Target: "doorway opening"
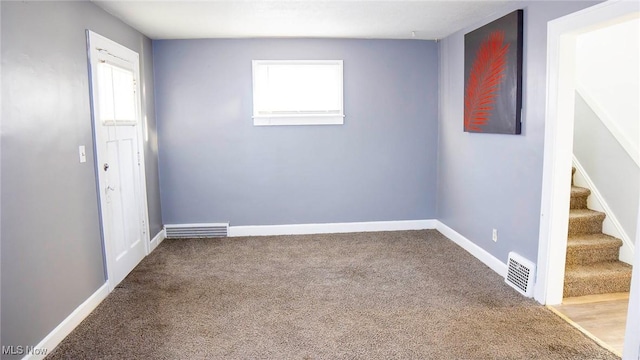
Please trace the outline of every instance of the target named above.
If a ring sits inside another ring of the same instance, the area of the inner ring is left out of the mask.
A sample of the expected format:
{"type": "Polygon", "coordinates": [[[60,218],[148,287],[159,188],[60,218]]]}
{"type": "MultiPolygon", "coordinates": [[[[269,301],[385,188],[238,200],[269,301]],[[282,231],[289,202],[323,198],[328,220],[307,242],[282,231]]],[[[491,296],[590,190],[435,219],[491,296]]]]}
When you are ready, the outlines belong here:
{"type": "MultiPolygon", "coordinates": [[[[598,5],[550,22],[548,28],[547,97],[547,116],[545,124],[545,144],[539,251],[537,281],[534,297],[540,302],[549,305],[560,305],[563,301],[565,266],[567,259],[567,234],[570,234],[569,223],[569,207],[571,192],[571,170],[573,161],[574,127],[576,92],[576,39],[581,35],[613,24],[617,24],[638,17],[638,4],[633,2],[613,1],[598,5]]],[[[593,308],[602,307],[607,301],[625,304],[630,295],[618,294],[614,298],[582,300],[583,304],[598,304],[598,306],[588,305],[593,308]]],[[[624,338],[624,319],[628,318],[625,307],[621,316],[620,332],[624,338]]],[[[621,344],[616,351],[621,356],[622,348],[621,344]]],[[[634,263],[638,267],[638,255],[634,263]]],[[[633,302],[635,297],[632,292],[631,297],[633,302]]],[[[632,255],[626,258],[633,259],[632,255]]]]}

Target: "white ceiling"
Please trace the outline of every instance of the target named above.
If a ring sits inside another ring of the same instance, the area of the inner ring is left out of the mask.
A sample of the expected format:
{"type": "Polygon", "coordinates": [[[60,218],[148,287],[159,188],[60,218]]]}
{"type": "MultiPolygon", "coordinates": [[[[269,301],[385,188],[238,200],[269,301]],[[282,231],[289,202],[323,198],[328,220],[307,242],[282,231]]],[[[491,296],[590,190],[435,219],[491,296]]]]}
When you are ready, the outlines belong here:
{"type": "Polygon", "coordinates": [[[479,20],[509,7],[512,0],[472,0],[468,1],[422,0],[407,1],[397,0],[387,1],[365,0],[278,1],[272,0],[232,1],[191,1],[139,0],[131,1],[91,0],[96,4],[153,39],[222,38],[293,37],[369,38],[384,39],[441,39],[479,20]]]}

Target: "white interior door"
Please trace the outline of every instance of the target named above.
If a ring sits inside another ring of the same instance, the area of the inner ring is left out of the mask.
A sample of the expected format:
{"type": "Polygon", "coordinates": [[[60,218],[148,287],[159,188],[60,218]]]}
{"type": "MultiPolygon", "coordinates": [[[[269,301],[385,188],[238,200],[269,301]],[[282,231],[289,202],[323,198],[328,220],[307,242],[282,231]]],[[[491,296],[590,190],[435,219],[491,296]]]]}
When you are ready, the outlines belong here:
{"type": "Polygon", "coordinates": [[[94,136],[101,219],[109,286],[112,289],[124,279],[127,275],[148,253],[147,207],[144,177],[144,164],[141,143],[141,127],[138,54],[89,30],[89,55],[90,59],[94,136]]]}

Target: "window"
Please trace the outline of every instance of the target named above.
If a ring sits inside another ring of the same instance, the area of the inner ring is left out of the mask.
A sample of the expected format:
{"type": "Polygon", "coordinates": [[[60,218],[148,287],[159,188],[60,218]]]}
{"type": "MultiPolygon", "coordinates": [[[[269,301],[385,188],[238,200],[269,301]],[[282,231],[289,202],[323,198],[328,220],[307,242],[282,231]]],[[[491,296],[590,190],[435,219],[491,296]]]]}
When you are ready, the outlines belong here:
{"type": "Polygon", "coordinates": [[[339,60],[309,61],[287,61],[253,60],[253,115],[254,125],[301,125],[344,124],[343,101],[343,62],[339,60]]]}
{"type": "Polygon", "coordinates": [[[134,72],[106,62],[100,62],[97,67],[98,71],[98,84],[99,118],[104,125],[135,125],[136,121],[135,104],[135,91],[134,72]]]}

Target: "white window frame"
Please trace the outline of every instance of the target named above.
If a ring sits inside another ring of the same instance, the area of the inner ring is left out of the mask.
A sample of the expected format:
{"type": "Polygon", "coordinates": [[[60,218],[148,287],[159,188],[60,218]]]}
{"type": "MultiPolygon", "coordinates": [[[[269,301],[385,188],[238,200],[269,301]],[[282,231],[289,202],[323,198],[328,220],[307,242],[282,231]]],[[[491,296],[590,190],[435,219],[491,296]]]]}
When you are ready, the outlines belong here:
{"type": "Polygon", "coordinates": [[[339,125],[344,124],[343,61],[341,60],[252,60],[252,66],[253,88],[253,120],[254,126],[305,125],[339,125]],[[260,93],[256,84],[256,80],[257,66],[274,65],[328,65],[339,66],[340,76],[340,87],[339,91],[340,105],[339,113],[323,113],[319,112],[309,113],[280,113],[276,112],[268,113],[260,113],[256,105],[260,102],[260,93]]]}

